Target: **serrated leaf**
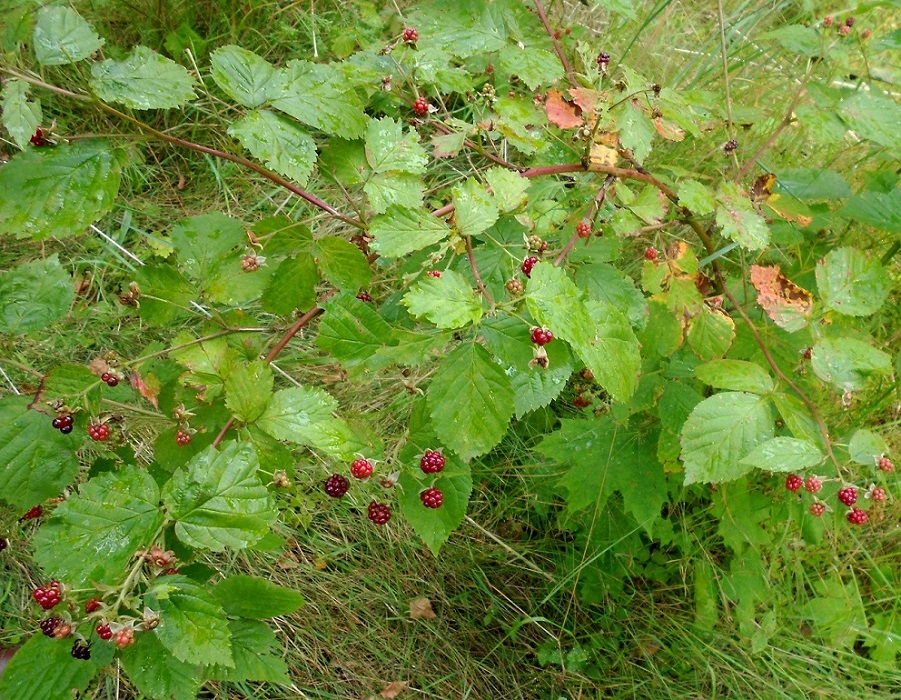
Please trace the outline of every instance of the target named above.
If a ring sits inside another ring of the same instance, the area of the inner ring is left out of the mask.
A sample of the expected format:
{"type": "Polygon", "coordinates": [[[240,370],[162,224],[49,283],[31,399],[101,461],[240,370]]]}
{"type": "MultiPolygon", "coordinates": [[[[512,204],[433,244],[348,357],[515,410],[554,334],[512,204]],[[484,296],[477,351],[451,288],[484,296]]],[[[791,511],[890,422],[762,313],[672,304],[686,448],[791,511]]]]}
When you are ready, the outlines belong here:
{"type": "Polygon", "coordinates": [[[157,633],[135,634],[135,643],[121,650],[120,655],[122,666],[131,681],[139,691],[148,697],[170,700],[195,700],[202,681],[200,670],[197,666],[177,659],[159,640],[157,633]]]}
{"type": "Polygon", "coordinates": [[[261,298],[262,307],[268,312],[286,316],[292,314],[295,309],[305,310],[311,308],[316,302],[315,286],[320,280],[313,258],[307,254],[301,254],[296,257],[289,257],[282,261],[274,272],[261,298]]]}
{"type": "Polygon", "coordinates": [[[750,250],[759,250],[766,247],[770,239],[770,231],[764,220],[754,209],[751,203],[739,186],[731,182],[723,182],[717,194],[716,224],[722,228],[722,234],[726,237],[737,242],[742,246],[750,250]]]}
{"type": "Polygon", "coordinates": [[[111,210],[120,188],[121,152],[110,148],[108,143],[100,139],[90,139],[47,149],[30,149],[15,156],[0,169],[0,234],[11,234],[20,239],[64,238],[79,234],[111,210]]]}
{"type": "Polygon", "coordinates": [[[98,382],[99,378],[84,366],[71,364],[64,364],[55,366],[45,377],[43,383],[43,396],[50,400],[75,396],[84,393],[89,387],[98,382]]]}
{"type": "Polygon", "coordinates": [[[608,304],[596,301],[587,304],[582,300],[579,290],[562,269],[547,263],[535,265],[528,284],[526,300],[529,311],[538,323],[549,328],[556,336],[569,343],[577,355],[590,369],[599,383],[617,400],[626,401],[634,392],[637,386],[640,361],[638,342],[624,316],[616,309],[608,304]]]}
{"type": "Polygon", "coordinates": [[[159,506],[160,493],[155,481],[146,471],[134,466],[126,466],[115,472],[107,472],[82,484],[77,495],[73,495],[57,507],[52,518],[38,531],[34,539],[35,559],[47,573],[75,587],[81,587],[92,582],[113,586],[119,582],[136,551],[149,546],[163,521],[163,515],[159,506]]]}
{"type": "Polygon", "coordinates": [[[332,236],[326,236],[316,241],[314,251],[322,276],[336,287],[354,291],[368,287],[373,273],[365,256],[359,248],[351,242],[332,236]]]}
{"type": "Polygon", "coordinates": [[[819,464],[824,460],[824,456],[817,446],[805,440],[780,436],[771,439],[758,445],[745,457],[741,460],[743,464],[748,464],[770,472],[790,472],[801,471],[819,464]]]}
{"type": "Polygon", "coordinates": [[[876,312],[887,299],[892,285],[888,275],[878,259],[853,248],[835,248],[817,263],[816,276],[818,288],[826,306],[845,315],[854,316],[867,316],[876,312]]]}
{"type": "Polygon", "coordinates": [[[648,302],[635,286],[631,278],[621,271],[611,265],[600,263],[584,265],[578,270],[576,282],[582,288],[586,290],[590,299],[608,304],[618,309],[626,316],[633,327],[643,327],[647,321],[648,309],[648,302]]]}
{"type": "Polygon", "coordinates": [[[414,208],[421,207],[425,188],[425,184],[419,176],[400,172],[390,172],[392,173],[378,174],[374,175],[366,181],[363,188],[369,200],[373,211],[377,214],[383,213],[393,206],[414,208]]]}
{"type": "Polygon", "coordinates": [[[553,83],[564,76],[563,70],[559,59],[549,51],[531,46],[527,47],[521,44],[507,44],[499,53],[499,60],[501,68],[504,72],[517,76],[533,91],[553,83]]]}
{"type": "Polygon", "coordinates": [[[379,363],[369,364],[374,355],[385,346],[393,346],[397,344],[391,326],[381,318],[371,305],[356,299],[348,294],[335,297],[326,304],[326,312],[319,326],[316,345],[348,368],[362,365],[376,369],[379,363]]]}
{"type": "Polygon", "coordinates": [[[454,187],[452,191],[452,199],[454,206],[454,223],[462,235],[467,236],[476,235],[490,228],[499,218],[499,211],[492,198],[485,189],[483,185],[473,178],[469,178],[461,184],[454,187]]]}
{"type": "Polygon", "coordinates": [[[171,232],[171,241],[177,252],[180,265],[187,274],[197,279],[204,280],[217,271],[223,257],[246,241],[244,226],[238,220],[219,213],[189,217],[177,223],[171,232]]]}
{"type": "Polygon", "coordinates": [[[770,396],[786,426],[794,436],[803,439],[816,445],[821,449],[825,448],[820,431],[815,420],[805,405],[793,395],[776,392],[770,396]]]}
{"type": "Polygon", "coordinates": [[[197,292],[193,286],[173,265],[160,263],[153,265],[144,265],[135,272],[134,279],[142,293],[138,315],[148,324],[160,326],[189,314],[186,308],[190,306],[190,302],[197,298],[197,292]]]}
{"type": "Polygon", "coordinates": [[[43,7],[38,11],[33,36],[33,47],[37,61],[43,65],[62,65],[76,62],[85,59],[104,45],[104,40],[99,37],[91,26],[74,10],[66,6],[43,7]]]}
{"type": "Polygon", "coordinates": [[[694,180],[685,180],[680,185],[678,193],[679,197],[679,203],[685,206],[693,212],[700,215],[704,215],[712,213],[716,207],[716,202],[713,191],[706,186],[694,180]]]}
{"type": "Polygon", "coordinates": [[[365,151],[367,160],[373,171],[378,174],[396,171],[414,174],[423,174],[428,159],[424,149],[418,142],[418,134],[413,130],[405,131],[401,123],[389,117],[370,120],[366,131],[365,142],[365,151]]]}
{"type": "Polygon", "coordinates": [[[644,162],[651,150],[652,141],[656,131],[651,120],[647,116],[642,108],[633,100],[629,100],[624,107],[624,113],[618,116],[617,123],[621,145],[631,150],[635,160],[639,163],[644,162]]]}
{"type": "Polygon", "coordinates": [[[889,192],[884,192],[867,191],[850,198],[838,212],[840,216],[856,220],[881,229],[895,233],[901,233],[901,188],[896,187],[889,192]]]}
{"type": "Polygon", "coordinates": [[[254,53],[238,46],[228,45],[219,48],[211,54],[211,75],[219,87],[230,97],[245,107],[258,107],[266,101],[267,90],[276,73],[275,68],[266,60],[254,53]]]}
{"type": "Polygon", "coordinates": [[[751,394],[740,392],[724,392],[707,398],[694,408],[682,428],[681,443],[686,485],[697,482],[717,483],[736,479],[750,471],[750,465],[745,466],[741,462],[757,445],[774,437],[773,417],[767,400],[751,394]]]}
{"type": "Polygon", "coordinates": [[[730,348],[735,336],[735,324],[731,317],[721,312],[706,309],[692,318],[688,324],[687,340],[689,345],[698,356],[707,361],[722,357],[730,348]]]}
{"type": "Polygon", "coordinates": [[[445,222],[422,209],[395,206],[389,208],[383,215],[377,216],[371,221],[370,232],[374,238],[371,247],[384,257],[395,258],[404,256],[444,240],[450,233],[450,229],[445,222]]]}
{"type": "Polygon", "coordinates": [[[237,365],[230,372],[225,382],[225,403],[238,420],[247,423],[253,422],[263,413],[272,393],[274,378],[271,368],[265,363],[261,361],[254,361],[247,365],[237,365]]]}
{"type": "Polygon", "coordinates": [[[871,466],[877,462],[879,458],[889,453],[888,445],[882,437],[873,431],[866,429],[858,429],[851,438],[848,448],[852,461],[862,465],[871,466]]]}
{"type": "Polygon", "coordinates": [[[461,275],[451,270],[444,270],[439,278],[425,276],[404,296],[403,302],[413,316],[427,319],[441,329],[460,328],[479,321],[482,315],[482,308],[480,300],[466,279],[461,275]]]}
{"type": "Polygon", "coordinates": [[[775,387],[773,380],[765,369],[756,363],[736,360],[715,360],[695,368],[695,375],[697,379],[715,388],[760,394],[767,394],[773,391],[775,387]]]}
{"type": "Polygon", "coordinates": [[[365,132],[368,122],[363,110],[363,102],[338,68],[332,65],[316,64],[305,61],[291,60],[285,69],[279,69],[267,88],[266,95],[272,106],[302,122],[327,133],[350,139],[361,137],[365,132]]]}
{"type": "Polygon", "coordinates": [[[73,481],[78,472],[78,463],[74,454],[75,447],[67,436],[48,428],[51,419],[48,415],[27,409],[29,400],[24,397],[7,396],[0,403],[0,493],[5,501],[18,507],[23,513],[30,508],[58,494],[73,481]]]}
{"type": "Polygon", "coordinates": [[[256,681],[265,681],[287,685],[291,683],[286,663],[272,652],[278,650],[278,643],[272,630],[264,623],[248,620],[229,620],[228,626],[231,637],[232,652],[234,660],[234,668],[215,666],[208,671],[210,679],[237,682],[249,680],[256,681]]]}
{"type": "Polygon", "coordinates": [[[447,134],[436,134],[431,137],[431,142],[433,146],[433,158],[444,158],[456,156],[463,147],[467,136],[465,130],[447,134]]]}
{"type": "Polygon", "coordinates": [[[33,101],[28,100],[29,85],[20,79],[12,79],[7,82],[2,92],[2,122],[12,139],[20,149],[24,150],[40,125],[42,120],[42,112],[39,100],[33,101]]]}
{"type": "Polygon", "coordinates": [[[110,660],[110,654],[94,653],[89,661],[74,659],[71,655],[71,645],[37,633],[12,655],[0,679],[0,697],[9,700],[66,700],[75,697],[85,690],[90,682],[110,660]]]}
{"type": "Polygon", "coordinates": [[[186,466],[177,470],[163,488],[162,499],[170,518],[175,520],[175,533],[182,542],[192,547],[220,551],[227,547],[246,547],[254,543],[267,533],[277,514],[267,490],[258,477],[259,462],[253,447],[247,444],[231,443],[219,451],[211,446],[189,461],[186,466]]]}
{"type": "Polygon", "coordinates": [[[442,506],[437,509],[427,508],[420,499],[420,492],[433,482],[430,478],[427,485],[410,471],[403,471],[398,481],[399,493],[398,501],[401,511],[416,533],[436,556],[450,535],[459,527],[466,513],[472,488],[472,480],[469,465],[461,462],[453,455],[446,455],[447,463],[444,471],[434,480],[434,486],[442,491],[444,498],[442,506]]]}
{"type": "Polygon", "coordinates": [[[844,392],[862,389],[868,376],[872,374],[887,374],[891,372],[891,357],[886,353],[858,340],[850,338],[841,338],[831,339],[827,338],[820,341],[813,347],[811,357],[811,367],[818,378],[832,384],[844,392]]]}
{"type": "Polygon", "coordinates": [[[219,583],[212,590],[213,595],[219,602],[228,616],[263,619],[289,614],[300,608],[304,603],[304,598],[300,593],[276,584],[262,578],[239,574],[230,576],[219,583]]]}
{"type": "Polygon", "coordinates": [[[129,108],[141,110],[152,109],[165,109],[181,107],[196,97],[193,89],[194,80],[184,67],[146,47],[137,46],[124,61],[105,60],[92,66],[90,84],[92,89],[102,101],[124,104],[129,108]]]}
{"type": "Polygon", "coordinates": [[[850,195],[851,191],[847,183],[840,174],[834,171],[822,169],[788,169],[779,171],[775,188],[780,192],[785,192],[795,198],[803,200],[823,200],[842,199],[850,195]]]}
{"type": "Polygon", "coordinates": [[[184,576],[164,576],[156,579],[146,592],[144,598],[145,605],[160,615],[161,623],[153,632],[165,648],[177,659],[190,664],[207,665],[218,664],[229,667],[235,667],[231,646],[231,635],[223,610],[208,591],[184,576]]]}
{"type": "Polygon", "coordinates": [[[69,273],[65,271],[55,254],[49,258],[22,263],[0,276],[0,333],[21,334],[45,328],[68,312],[74,298],[73,282],[69,273]]]}
{"type": "Polygon", "coordinates": [[[239,140],[242,145],[255,157],[271,169],[293,180],[302,186],[306,184],[316,162],[316,145],[311,136],[291,121],[268,110],[254,110],[228,128],[228,133],[239,140]]]}
{"type": "Polygon", "coordinates": [[[338,458],[353,458],[354,453],[366,447],[361,440],[343,420],[333,415],[338,403],[325,392],[317,388],[295,387],[278,391],[272,396],[265,413],[255,422],[263,431],[277,439],[307,445],[338,458]]]}
{"type": "Polygon", "coordinates": [[[506,213],[516,210],[527,201],[527,192],[531,182],[517,173],[501,167],[493,167],[484,172],[485,177],[495,204],[500,211],[506,213]]]}
{"type": "Polygon", "coordinates": [[[490,451],[503,437],[513,413],[513,406],[509,398],[512,393],[510,379],[479,343],[462,343],[439,366],[428,389],[427,400],[433,426],[439,438],[465,461],[490,451]]]}
{"type": "Polygon", "coordinates": [[[864,90],[859,90],[841,100],[838,106],[838,115],[858,136],[885,147],[894,153],[898,153],[898,133],[901,128],[901,109],[896,102],[881,95],[864,90]]]}

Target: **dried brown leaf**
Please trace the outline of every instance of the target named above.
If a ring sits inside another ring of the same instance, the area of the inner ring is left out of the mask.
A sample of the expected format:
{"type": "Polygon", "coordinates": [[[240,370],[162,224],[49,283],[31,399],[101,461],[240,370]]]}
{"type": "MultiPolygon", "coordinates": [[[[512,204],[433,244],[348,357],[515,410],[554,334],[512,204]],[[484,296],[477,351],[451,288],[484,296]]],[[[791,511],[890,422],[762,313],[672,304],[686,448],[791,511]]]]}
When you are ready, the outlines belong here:
{"type": "Polygon", "coordinates": [[[403,681],[394,681],[387,684],[380,694],[380,697],[390,699],[397,698],[407,686],[409,682],[403,681]]]}
{"type": "Polygon", "coordinates": [[[409,605],[411,619],[436,619],[437,616],[433,609],[431,601],[425,597],[422,597],[412,600],[409,605]]]}

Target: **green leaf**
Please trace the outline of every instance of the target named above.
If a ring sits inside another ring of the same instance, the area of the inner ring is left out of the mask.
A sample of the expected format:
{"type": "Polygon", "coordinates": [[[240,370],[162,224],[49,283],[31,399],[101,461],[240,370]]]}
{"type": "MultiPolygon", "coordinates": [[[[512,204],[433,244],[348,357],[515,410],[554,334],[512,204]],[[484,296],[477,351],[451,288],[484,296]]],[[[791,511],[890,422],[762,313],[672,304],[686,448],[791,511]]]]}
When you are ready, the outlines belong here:
{"type": "Polygon", "coordinates": [[[513,414],[512,389],[509,377],[479,343],[462,343],[440,364],[428,389],[427,400],[433,426],[439,438],[465,461],[485,453],[498,444],[506,432],[508,422],[513,414]]]}
{"type": "Polygon", "coordinates": [[[889,447],[883,438],[873,431],[866,429],[858,429],[851,438],[848,448],[851,458],[855,463],[868,466],[872,466],[883,456],[889,453],[889,447]]]}
{"type": "Polygon", "coordinates": [[[233,368],[225,382],[226,405],[238,420],[247,423],[253,422],[263,413],[272,393],[274,378],[271,368],[262,361],[254,361],[247,365],[239,365],[233,368]]]}
{"type": "Polygon", "coordinates": [[[859,340],[848,338],[827,339],[820,340],[812,349],[811,366],[817,377],[824,381],[832,384],[842,391],[850,391],[862,389],[868,376],[872,374],[889,374],[891,370],[891,356],[859,340]]]}
{"type": "Polygon", "coordinates": [[[651,121],[635,100],[630,100],[624,106],[625,113],[617,118],[620,140],[624,147],[632,150],[632,154],[638,163],[644,162],[651,150],[652,141],[656,132],[651,121]]]}
{"type": "Polygon", "coordinates": [[[416,208],[421,206],[425,187],[422,179],[418,176],[407,173],[396,172],[374,175],[366,181],[363,188],[370,202],[373,211],[377,214],[383,213],[393,206],[416,208]]]}
{"type": "Polygon", "coordinates": [[[666,305],[657,300],[650,300],[647,305],[648,313],[647,325],[636,333],[645,357],[667,357],[677,350],[682,344],[684,331],[681,318],[677,317],[666,305]]]}
{"type": "Polygon", "coordinates": [[[892,285],[887,273],[877,259],[853,248],[832,249],[816,266],[816,276],[818,288],[826,306],[845,315],[854,316],[867,316],[876,312],[887,299],[892,285]]]}
{"type": "Polygon", "coordinates": [[[530,185],[530,181],[517,173],[501,167],[492,167],[484,172],[485,177],[495,204],[500,211],[506,213],[516,210],[527,201],[526,192],[530,185]]]}
{"type": "Polygon", "coordinates": [[[850,198],[837,213],[841,216],[862,222],[881,229],[895,233],[901,233],[901,189],[897,187],[886,193],[869,191],[850,198]]]}
{"type": "Polygon", "coordinates": [[[737,242],[742,246],[750,250],[759,250],[764,248],[768,245],[770,238],[770,231],[764,220],[754,209],[750,201],[738,185],[728,181],[722,183],[717,194],[718,206],[716,212],[716,224],[722,228],[722,234],[726,237],[737,242]]]}
{"type": "Polygon", "coordinates": [[[65,271],[54,254],[50,258],[23,263],[0,276],[0,333],[21,334],[46,328],[67,313],[74,299],[73,283],[69,273],[65,271]]]}
{"type": "Polygon", "coordinates": [[[825,642],[834,648],[845,646],[849,648],[857,643],[862,633],[868,629],[867,619],[856,578],[853,575],[846,581],[837,572],[828,577],[812,582],[817,596],[810,599],[806,606],[800,607],[798,612],[805,618],[813,621],[817,634],[822,636],[825,642]]]}
{"type": "Polygon", "coordinates": [[[240,574],[230,576],[216,585],[212,592],[223,608],[227,615],[257,619],[264,619],[289,614],[299,609],[304,603],[304,598],[300,593],[276,584],[262,578],[240,574]]]}
{"type": "Polygon", "coordinates": [[[726,314],[704,308],[699,314],[693,317],[689,323],[687,335],[687,340],[690,347],[698,356],[707,361],[722,357],[730,348],[735,336],[735,325],[733,320],[726,314]]]}
{"type": "Polygon", "coordinates": [[[444,221],[432,215],[423,209],[395,206],[389,208],[384,214],[374,217],[371,223],[370,232],[374,239],[370,246],[383,257],[399,258],[444,240],[450,233],[450,229],[444,221]]]}
{"type": "Polygon", "coordinates": [[[424,173],[428,159],[424,149],[418,142],[418,134],[412,129],[405,132],[401,123],[389,117],[369,120],[365,140],[365,152],[367,160],[373,171],[378,174],[397,171],[415,174],[424,173]]]}
{"type": "Polygon", "coordinates": [[[705,215],[715,212],[716,204],[716,200],[712,191],[706,186],[694,180],[685,180],[680,185],[678,193],[679,197],[679,203],[691,210],[694,214],[705,215]]]}
{"type": "Polygon", "coordinates": [[[172,265],[160,264],[142,266],[134,273],[134,281],[138,284],[142,294],[138,313],[142,320],[152,325],[161,326],[169,323],[175,319],[188,315],[191,301],[197,298],[197,292],[191,283],[172,265]]]}
{"type": "Polygon", "coordinates": [[[441,329],[460,328],[479,321],[482,315],[482,308],[480,299],[463,276],[451,270],[444,270],[439,278],[425,276],[404,296],[403,302],[413,316],[427,319],[441,329]]]}
{"type": "Polygon", "coordinates": [[[295,387],[278,391],[272,397],[265,412],[256,422],[261,429],[274,438],[311,446],[331,456],[343,459],[352,458],[357,451],[365,451],[366,445],[343,420],[333,415],[338,403],[325,392],[317,388],[295,387]]]}
{"type": "Polygon", "coordinates": [[[774,40],[793,53],[808,57],[820,56],[825,47],[821,39],[820,32],[813,28],[801,25],[787,25],[764,34],[761,38],[774,40]]]}
{"type": "Polygon", "coordinates": [[[182,542],[192,547],[220,551],[227,547],[246,547],[256,542],[267,533],[277,514],[267,490],[258,477],[259,462],[253,447],[247,444],[230,443],[220,451],[210,447],[191,459],[186,466],[177,470],[163,489],[162,498],[170,517],[175,520],[175,533],[182,542]]]}
{"type": "Polygon", "coordinates": [[[353,291],[368,287],[371,280],[372,272],[365,256],[357,246],[346,240],[332,236],[326,236],[316,241],[314,251],[322,276],[336,287],[353,291]]]}
{"type": "Polygon", "coordinates": [[[625,317],[615,308],[602,302],[583,303],[579,290],[562,269],[546,263],[536,265],[531,274],[526,300],[529,311],[538,323],[549,328],[556,336],[570,344],[577,355],[590,369],[599,383],[616,399],[622,401],[628,400],[637,388],[640,359],[638,343],[625,317]]]}
{"type": "Polygon", "coordinates": [[[320,281],[314,260],[309,254],[301,254],[296,257],[289,257],[282,261],[276,269],[261,297],[262,307],[269,312],[288,317],[297,309],[306,310],[312,307],[317,301],[315,286],[320,281]]]}
{"type": "Polygon", "coordinates": [[[214,51],[211,56],[211,75],[218,86],[230,97],[245,107],[258,107],[266,101],[268,88],[276,73],[272,65],[257,54],[235,45],[226,45],[214,51]]]}
{"type": "Polygon", "coordinates": [[[20,149],[25,149],[42,121],[42,113],[40,101],[27,101],[29,85],[20,79],[12,79],[7,82],[2,92],[2,122],[12,139],[20,149]]]}
{"type": "Polygon", "coordinates": [[[794,436],[817,445],[821,450],[826,448],[816,422],[809,410],[798,398],[793,395],[776,392],[770,396],[786,426],[794,436]]]}
{"type": "Polygon", "coordinates": [[[487,192],[482,184],[472,177],[452,189],[452,199],[454,206],[454,223],[462,235],[467,236],[476,235],[490,228],[499,218],[499,211],[492,198],[487,192]]]}
{"type": "Polygon", "coordinates": [[[159,489],[148,472],[132,465],[115,472],[107,472],[82,484],[77,495],[72,496],[57,507],[52,518],[38,531],[34,539],[35,559],[47,573],[75,587],[81,587],[93,582],[105,585],[118,584],[135,552],[148,547],[163,521],[163,515],[159,507],[159,489]]]}
{"type": "Polygon", "coordinates": [[[398,502],[404,517],[436,557],[450,535],[460,526],[466,513],[472,488],[472,480],[469,465],[463,463],[451,454],[447,454],[445,468],[437,478],[426,479],[421,473],[417,474],[408,470],[402,471],[398,481],[399,493],[398,502]],[[437,509],[428,509],[420,499],[421,490],[433,484],[442,491],[444,498],[442,506],[437,509]]]}
{"type": "Polygon", "coordinates": [[[264,163],[269,168],[293,180],[302,186],[307,183],[316,161],[316,146],[312,137],[293,122],[268,110],[254,110],[228,128],[228,133],[239,140],[242,145],[256,158],[264,163]]]}
{"type": "Polygon", "coordinates": [[[683,426],[681,441],[686,485],[697,482],[718,482],[734,480],[750,471],[751,467],[742,465],[741,460],[759,444],[774,437],[773,417],[766,399],[743,392],[725,392],[707,398],[694,408],[683,426]]]}
{"type": "Polygon", "coordinates": [[[0,697],[9,700],[70,700],[85,691],[89,683],[110,660],[110,654],[92,648],[92,658],[86,661],[72,658],[70,644],[36,633],[12,655],[0,679],[0,697]]]}
{"type": "Polygon", "coordinates": [[[100,381],[99,377],[82,365],[62,364],[55,367],[45,376],[43,384],[43,395],[50,400],[70,397],[82,394],[91,386],[100,381]]]}
{"type": "Polygon", "coordinates": [[[156,579],[145,593],[144,600],[146,606],[160,615],[161,623],[153,632],[165,648],[177,659],[190,664],[207,665],[218,664],[234,668],[231,644],[231,635],[223,610],[207,590],[183,576],[164,576],[156,579]]]}
{"type": "Polygon", "coordinates": [[[176,108],[184,105],[197,96],[193,90],[194,80],[184,67],[146,47],[137,46],[125,61],[106,60],[92,66],[90,84],[92,89],[102,101],[124,104],[130,108],[139,110],[176,108]]]}
{"type": "Polygon", "coordinates": [[[824,460],[824,455],[817,446],[805,440],[788,437],[775,437],[758,445],[740,462],[771,472],[790,472],[801,471],[819,464],[824,460]]]}
{"type": "Polygon", "coordinates": [[[898,153],[898,134],[901,127],[901,107],[895,101],[868,91],[860,90],[841,100],[838,106],[838,113],[841,118],[859,137],[870,140],[877,144],[888,148],[891,152],[898,153]]]}
{"type": "MultiPolygon", "coordinates": [[[[348,368],[363,365],[369,367],[374,355],[385,346],[393,346],[397,344],[393,330],[370,305],[347,294],[342,294],[329,300],[325,306],[326,312],[319,326],[316,345],[348,368]]],[[[373,363],[372,369],[378,368],[378,363],[373,363]]]]}
{"type": "Polygon", "coordinates": [[[272,106],[302,122],[327,133],[350,139],[362,137],[368,124],[363,102],[354,89],[336,66],[310,63],[306,61],[291,60],[285,69],[279,69],[267,88],[266,94],[272,106]]]}
{"type": "Polygon", "coordinates": [[[597,263],[584,266],[578,270],[576,280],[578,285],[586,290],[590,299],[608,304],[618,309],[626,316],[633,327],[643,327],[647,321],[648,303],[644,296],[635,286],[631,278],[621,271],[611,265],[603,263],[597,263]]]}
{"type": "Polygon", "coordinates": [[[850,188],[842,176],[832,170],[818,169],[788,169],[779,171],[776,185],[776,189],[798,199],[805,200],[822,200],[843,199],[851,194],[850,188]]]}
{"type": "Polygon", "coordinates": [[[773,380],[765,369],[756,363],[736,360],[716,360],[695,368],[695,375],[697,379],[715,388],[760,394],[767,394],[773,391],[775,387],[773,380]]]}
{"type": "Polygon", "coordinates": [[[175,225],[171,234],[171,241],[177,252],[180,265],[188,275],[203,281],[218,271],[222,259],[231,251],[246,242],[245,228],[238,220],[219,213],[195,216],[182,220],[175,225]]]}
{"type": "Polygon", "coordinates": [[[622,494],[625,510],[633,515],[638,523],[650,534],[654,523],[660,516],[660,509],[667,499],[666,479],[662,467],[655,456],[657,436],[655,431],[630,430],[620,425],[609,416],[599,418],[561,420],[561,429],[546,436],[536,448],[540,453],[569,467],[559,483],[566,491],[566,512],[570,517],[586,509],[603,509],[615,490],[622,494]]]}
{"type": "Polygon", "coordinates": [[[532,46],[527,47],[522,44],[508,44],[499,52],[499,61],[501,69],[505,72],[519,77],[528,87],[532,91],[542,88],[565,76],[559,59],[549,51],[532,46]]]}
{"type": "Polygon", "coordinates": [[[38,11],[33,36],[33,47],[37,61],[42,65],[62,65],[76,62],[85,59],[104,45],[104,40],[99,37],[91,26],[78,13],[66,6],[43,7],[38,11]]]}
{"type": "Polygon", "coordinates": [[[71,439],[53,430],[48,430],[51,418],[46,414],[27,409],[29,401],[26,397],[6,396],[0,403],[0,492],[3,500],[15,505],[24,512],[35,505],[57,495],[73,481],[78,472],[78,465],[71,439]]]}
{"type": "Polygon", "coordinates": [[[79,234],[111,210],[120,188],[121,151],[110,149],[109,144],[101,139],[90,139],[52,148],[30,149],[14,157],[0,169],[0,234],[14,234],[18,239],[28,238],[32,239],[63,238],[79,234]]]}
{"type": "Polygon", "coordinates": [[[231,637],[232,651],[234,659],[234,669],[216,665],[208,671],[210,679],[238,682],[247,680],[260,681],[290,685],[291,681],[286,663],[272,652],[279,652],[279,645],[273,632],[265,623],[249,620],[229,620],[228,627],[231,637]]]}
{"type": "Polygon", "coordinates": [[[150,698],[164,698],[168,700],[195,700],[202,680],[198,667],[175,658],[160,641],[156,633],[135,634],[135,644],[120,650],[121,665],[131,681],[139,692],[150,698]]]}

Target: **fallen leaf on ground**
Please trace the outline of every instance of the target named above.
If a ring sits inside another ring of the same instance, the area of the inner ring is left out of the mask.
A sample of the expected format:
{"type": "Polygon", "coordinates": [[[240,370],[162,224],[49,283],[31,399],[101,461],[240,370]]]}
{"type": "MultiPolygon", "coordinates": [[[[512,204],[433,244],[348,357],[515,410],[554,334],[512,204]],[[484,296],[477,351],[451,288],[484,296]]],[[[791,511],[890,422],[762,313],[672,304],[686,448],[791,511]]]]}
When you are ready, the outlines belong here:
{"type": "Polygon", "coordinates": [[[388,683],[380,694],[382,698],[392,699],[398,697],[408,684],[408,682],[402,681],[393,681],[395,682],[388,683]]]}
{"type": "Polygon", "coordinates": [[[437,615],[434,611],[430,600],[424,596],[411,601],[409,606],[410,610],[411,619],[436,619],[437,615]]]}

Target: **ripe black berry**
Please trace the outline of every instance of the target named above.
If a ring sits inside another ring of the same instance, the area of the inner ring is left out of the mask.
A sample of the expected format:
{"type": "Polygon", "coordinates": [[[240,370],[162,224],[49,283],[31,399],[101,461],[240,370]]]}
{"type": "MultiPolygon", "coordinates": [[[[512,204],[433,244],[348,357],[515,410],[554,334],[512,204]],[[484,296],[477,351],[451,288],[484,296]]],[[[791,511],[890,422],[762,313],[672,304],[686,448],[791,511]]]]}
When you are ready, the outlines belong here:
{"type": "Polygon", "coordinates": [[[526,276],[530,278],[531,273],[534,267],[539,261],[538,257],[531,256],[527,256],[523,261],[521,265],[521,270],[526,276]]]}
{"type": "Polygon", "coordinates": [[[860,509],[855,507],[845,516],[848,522],[855,525],[862,525],[868,522],[868,516],[866,512],[860,509]]]}
{"type": "Polygon", "coordinates": [[[71,425],[66,425],[59,429],[62,434],[70,434],[73,430],[73,426],[71,425]]]}
{"type": "Polygon", "coordinates": [[[845,21],[845,25],[852,28],[855,22],[855,18],[853,16],[849,16],[845,21]]]}
{"type": "Polygon", "coordinates": [[[441,472],[445,467],[446,459],[440,451],[434,450],[426,450],[421,459],[420,464],[421,470],[425,473],[431,474],[441,472]]]}
{"type": "Polygon", "coordinates": [[[52,421],[52,428],[59,430],[64,424],[62,416],[56,416],[52,421]]]}
{"type": "Polygon", "coordinates": [[[610,61],[610,56],[608,52],[602,51],[597,55],[596,61],[598,68],[605,72],[610,61]]]}
{"type": "Polygon", "coordinates": [[[374,468],[372,464],[369,460],[360,458],[353,461],[351,465],[351,473],[354,478],[359,479],[365,479],[372,475],[374,468]]]}
{"type": "Polygon", "coordinates": [[[81,640],[76,640],[71,650],[71,654],[74,658],[82,660],[89,660],[91,656],[90,653],[90,648],[89,644],[81,640]]]}
{"type": "Polygon", "coordinates": [[[348,490],[349,486],[349,482],[346,478],[339,474],[332,474],[325,482],[324,487],[325,493],[334,498],[341,498],[348,490]]]}
{"type": "Polygon", "coordinates": [[[380,504],[373,500],[368,507],[367,516],[369,520],[378,525],[384,525],[390,520],[391,514],[389,506],[385,504],[380,504]]]}
{"type": "Polygon", "coordinates": [[[840,502],[849,507],[853,506],[857,502],[858,498],[857,488],[852,487],[848,487],[838,491],[838,498],[840,502]]]}
{"type": "Polygon", "coordinates": [[[119,383],[119,379],[117,376],[113,375],[109,375],[109,378],[106,380],[106,384],[110,387],[116,387],[119,383]]]}
{"type": "Polygon", "coordinates": [[[0,552],[4,551],[9,545],[9,541],[5,538],[4,537],[0,537],[0,552]]]}
{"type": "Polygon", "coordinates": [[[52,637],[54,633],[61,623],[61,619],[57,617],[50,617],[41,621],[40,626],[41,631],[45,636],[52,637]]]}
{"type": "Polygon", "coordinates": [[[443,502],[443,494],[439,488],[432,487],[422,492],[420,495],[421,500],[424,506],[429,508],[436,509],[442,506],[443,502]]]}
{"type": "Polygon", "coordinates": [[[428,100],[423,97],[418,97],[413,104],[413,109],[415,113],[419,116],[424,116],[428,114],[430,110],[430,106],[428,100]]]}
{"type": "Polygon", "coordinates": [[[723,149],[724,153],[729,154],[735,151],[738,147],[738,142],[734,139],[730,139],[724,144],[723,149]]]}
{"type": "Polygon", "coordinates": [[[826,27],[831,27],[834,23],[834,18],[832,15],[828,15],[824,17],[823,22],[823,26],[826,27]]]}
{"type": "Polygon", "coordinates": [[[553,333],[548,329],[541,327],[536,327],[531,330],[531,340],[535,345],[543,346],[553,341],[554,337],[553,333]]]}

